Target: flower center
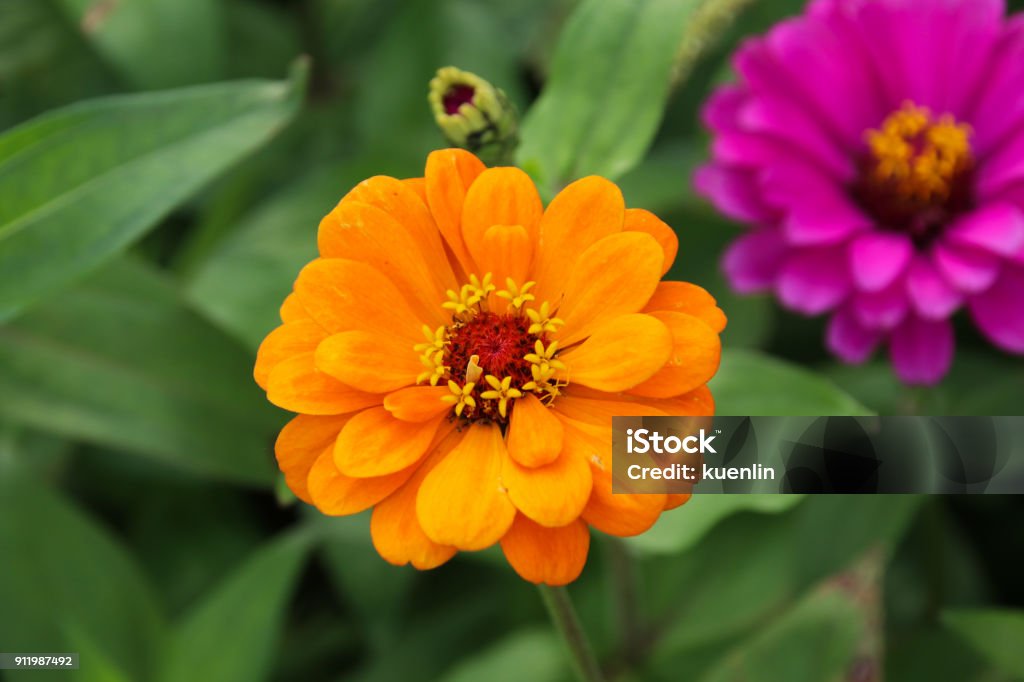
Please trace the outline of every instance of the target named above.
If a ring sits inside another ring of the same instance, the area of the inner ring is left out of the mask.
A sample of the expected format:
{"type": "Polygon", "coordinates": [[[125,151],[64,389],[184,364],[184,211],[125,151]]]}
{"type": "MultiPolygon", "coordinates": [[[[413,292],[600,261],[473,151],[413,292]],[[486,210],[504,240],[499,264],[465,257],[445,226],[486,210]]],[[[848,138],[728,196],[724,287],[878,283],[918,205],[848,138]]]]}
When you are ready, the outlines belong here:
{"type": "Polygon", "coordinates": [[[460,108],[464,104],[472,104],[476,89],[471,86],[462,84],[451,86],[443,96],[442,101],[446,115],[454,115],[458,113],[460,108]]]}
{"type": "Polygon", "coordinates": [[[531,308],[536,298],[528,291],[536,284],[528,281],[519,287],[512,279],[506,279],[506,288],[498,291],[489,272],[481,279],[473,275],[459,291],[447,291],[448,299],[442,306],[453,313],[450,324],[434,330],[424,326],[425,342],[414,347],[426,369],[418,378],[418,383],[446,384],[451,392],[442,399],[453,406],[454,416],[470,422],[487,420],[503,425],[508,422],[515,400],[532,392],[549,405],[568,383],[558,374],[566,368],[558,359],[558,343],[548,339],[563,323],[554,313],[548,301],[531,308]]]}
{"type": "Polygon", "coordinates": [[[868,151],[863,162],[855,193],[863,206],[887,229],[909,233],[919,246],[927,246],[949,221],[951,217],[969,208],[971,201],[970,185],[973,161],[970,139],[972,132],[969,125],[957,122],[949,113],[935,118],[929,109],[907,102],[887,118],[878,129],[869,130],[865,135],[868,151]]]}

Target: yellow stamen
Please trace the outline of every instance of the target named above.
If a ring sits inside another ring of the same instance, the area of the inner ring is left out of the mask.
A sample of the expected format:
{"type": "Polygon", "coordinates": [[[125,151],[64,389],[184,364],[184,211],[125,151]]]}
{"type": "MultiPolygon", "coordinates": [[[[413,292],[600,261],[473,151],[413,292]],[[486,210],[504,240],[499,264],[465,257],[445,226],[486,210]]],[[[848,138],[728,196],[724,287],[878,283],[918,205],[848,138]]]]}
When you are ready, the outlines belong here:
{"type": "Polygon", "coordinates": [[[952,195],[954,179],[972,165],[970,138],[973,129],[967,124],[959,123],[948,114],[935,118],[929,109],[906,102],[900,109],[889,116],[878,130],[868,130],[866,140],[873,159],[871,180],[892,187],[899,196],[916,202],[942,204],[952,195]]]}
{"type": "Polygon", "coordinates": [[[559,369],[564,369],[565,365],[559,361],[553,358],[558,349],[558,341],[552,341],[546,348],[539,338],[535,343],[534,348],[535,352],[524,356],[524,359],[533,364],[550,366],[559,369]]]}
{"type": "Polygon", "coordinates": [[[471,395],[475,385],[472,381],[461,388],[456,382],[449,380],[448,385],[451,395],[442,396],[441,400],[446,403],[450,403],[455,405],[454,411],[457,416],[461,416],[466,407],[474,408],[476,405],[476,401],[471,395]]]}
{"type": "Polygon", "coordinates": [[[508,376],[501,380],[491,374],[485,377],[487,384],[491,386],[491,390],[485,391],[480,394],[481,398],[489,400],[497,400],[499,413],[503,418],[507,417],[507,410],[509,401],[513,399],[522,397],[523,393],[519,389],[511,387],[512,377],[508,376]]]}
{"type": "Polygon", "coordinates": [[[492,277],[492,273],[486,273],[481,281],[476,275],[470,275],[470,283],[464,286],[463,289],[468,289],[469,293],[468,299],[468,305],[473,306],[485,300],[490,293],[496,291],[496,286],[491,283],[492,277]]]}
{"type": "Polygon", "coordinates": [[[527,309],[526,313],[532,324],[527,331],[532,334],[555,333],[565,323],[562,319],[555,317],[551,317],[551,306],[548,301],[544,301],[541,305],[539,310],[527,309]]]}
{"type": "Polygon", "coordinates": [[[512,306],[516,310],[521,309],[524,304],[535,300],[535,295],[528,293],[529,289],[536,285],[536,282],[530,281],[524,283],[520,289],[512,278],[506,278],[506,283],[507,289],[498,291],[496,295],[501,298],[509,300],[512,306]]]}
{"type": "Polygon", "coordinates": [[[447,290],[446,294],[449,300],[441,304],[442,308],[450,310],[456,315],[461,315],[466,313],[470,310],[469,295],[469,285],[464,285],[458,293],[453,290],[447,290]]]}

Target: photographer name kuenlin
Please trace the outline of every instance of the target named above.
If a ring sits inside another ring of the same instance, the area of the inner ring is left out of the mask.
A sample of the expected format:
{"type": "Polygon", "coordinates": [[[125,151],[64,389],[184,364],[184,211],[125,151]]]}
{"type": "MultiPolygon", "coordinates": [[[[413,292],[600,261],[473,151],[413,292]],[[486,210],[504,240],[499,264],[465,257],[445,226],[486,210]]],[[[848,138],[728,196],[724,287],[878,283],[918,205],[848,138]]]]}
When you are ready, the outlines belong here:
{"type": "Polygon", "coordinates": [[[775,480],[776,476],[775,469],[758,464],[747,467],[713,467],[705,463],[700,468],[696,466],[683,464],[674,464],[662,467],[643,466],[636,464],[628,465],[627,470],[627,476],[632,480],[674,480],[687,481],[695,483],[704,480],[775,480]]]}
{"type": "MultiPolygon", "coordinates": [[[[632,464],[627,467],[626,474],[630,480],[677,480],[697,483],[702,480],[775,480],[776,474],[774,467],[766,467],[758,463],[743,467],[715,467],[705,463],[701,465],[675,463],[664,466],[647,466],[632,464]]],[[[645,429],[626,429],[628,454],[677,454],[682,453],[696,455],[717,454],[713,442],[720,430],[711,435],[703,428],[696,434],[680,437],[672,435],[664,436],[656,431],[645,429]]]]}

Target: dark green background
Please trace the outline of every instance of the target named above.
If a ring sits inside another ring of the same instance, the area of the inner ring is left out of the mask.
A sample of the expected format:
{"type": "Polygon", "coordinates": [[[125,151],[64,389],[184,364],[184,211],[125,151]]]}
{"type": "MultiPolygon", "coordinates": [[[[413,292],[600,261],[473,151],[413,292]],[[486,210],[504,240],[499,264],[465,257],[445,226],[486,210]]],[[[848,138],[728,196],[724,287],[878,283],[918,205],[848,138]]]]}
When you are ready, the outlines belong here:
{"type": "MultiPolygon", "coordinates": [[[[687,180],[707,145],[695,117],[712,84],[728,77],[726,57],[744,34],[761,31],[802,3],[728,0],[491,0],[0,0],[0,157],[0,413],[0,651],[80,651],[83,665],[77,673],[1,673],[8,680],[563,680],[571,673],[533,587],[519,580],[496,550],[463,555],[430,574],[387,566],[370,547],[367,517],[327,519],[295,504],[276,477],[270,443],[287,416],[267,405],[250,377],[254,355],[299,267],[314,255],[316,223],[354,183],[373,174],[419,175],[427,152],[442,145],[426,106],[426,83],[439,65],[454,64],[494,81],[527,113],[520,159],[548,195],[575,176],[597,171],[619,181],[630,205],[653,209],[678,230],[682,246],[673,277],[711,289],[730,318],[721,372],[712,385],[722,414],[1018,414],[1024,369],[961,325],[956,365],[943,385],[926,391],[900,388],[883,357],[862,368],[839,367],[822,350],[822,322],[781,313],[769,299],[731,296],[716,269],[723,246],[739,232],[692,194],[687,180]],[[744,8],[737,21],[690,25],[708,6],[744,8]],[[279,82],[299,54],[310,55],[312,72],[279,82]],[[81,102],[76,108],[10,131],[39,114],[81,102]]],[[[1024,587],[1019,580],[1024,506],[1018,498],[797,497],[704,497],[666,516],[652,532],[620,544],[595,534],[589,566],[570,591],[611,677],[620,680],[867,680],[1007,680],[1024,670],[1024,587]]]]}

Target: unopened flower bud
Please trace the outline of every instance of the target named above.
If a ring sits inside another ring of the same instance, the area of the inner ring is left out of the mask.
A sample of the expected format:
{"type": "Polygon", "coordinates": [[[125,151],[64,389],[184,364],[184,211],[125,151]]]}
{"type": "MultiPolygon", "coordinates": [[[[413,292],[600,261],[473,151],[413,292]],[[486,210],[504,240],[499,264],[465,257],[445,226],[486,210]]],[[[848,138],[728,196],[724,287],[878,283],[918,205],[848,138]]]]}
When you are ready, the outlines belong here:
{"type": "Polygon", "coordinates": [[[429,101],[437,123],[448,142],[452,145],[470,150],[492,165],[509,162],[518,140],[518,118],[514,107],[503,91],[474,74],[449,66],[440,69],[430,83],[429,101]]]}

